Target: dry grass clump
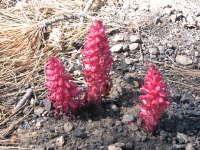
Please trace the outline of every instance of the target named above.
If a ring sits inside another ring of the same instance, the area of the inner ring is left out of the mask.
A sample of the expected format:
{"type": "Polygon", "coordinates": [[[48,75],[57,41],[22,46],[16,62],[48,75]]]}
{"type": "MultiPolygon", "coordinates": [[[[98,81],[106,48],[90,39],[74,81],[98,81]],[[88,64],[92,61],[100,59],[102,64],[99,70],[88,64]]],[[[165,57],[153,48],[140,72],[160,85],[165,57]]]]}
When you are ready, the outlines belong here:
{"type": "Polygon", "coordinates": [[[44,79],[43,71],[46,61],[50,55],[61,55],[72,49],[72,43],[78,40],[82,40],[87,31],[88,26],[92,20],[85,16],[85,23],[80,23],[80,15],[85,6],[88,1],[77,0],[73,1],[53,0],[48,1],[44,0],[32,0],[30,1],[22,0],[15,3],[12,1],[2,1],[1,5],[2,7],[0,10],[0,41],[1,39],[0,48],[0,93],[5,93],[0,95],[0,104],[3,104],[8,98],[12,97],[14,103],[17,93],[19,93],[19,89],[26,86],[34,85],[43,85],[44,79]],[[49,42],[49,36],[53,29],[56,29],[61,33],[59,39],[53,39],[58,42],[59,46],[52,44],[52,38],[49,42]]]}

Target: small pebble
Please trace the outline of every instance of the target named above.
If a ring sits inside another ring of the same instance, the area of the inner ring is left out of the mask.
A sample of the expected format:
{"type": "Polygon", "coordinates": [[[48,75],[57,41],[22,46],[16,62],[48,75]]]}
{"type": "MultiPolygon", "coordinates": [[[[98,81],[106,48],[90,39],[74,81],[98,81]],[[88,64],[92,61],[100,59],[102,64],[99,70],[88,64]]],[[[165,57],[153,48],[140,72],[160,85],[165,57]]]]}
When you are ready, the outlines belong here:
{"type": "Polygon", "coordinates": [[[134,120],[133,115],[124,115],[122,119],[122,122],[125,123],[132,122],[134,120]]]}
{"type": "Polygon", "coordinates": [[[109,147],[108,145],[108,150],[123,150],[121,148],[114,145],[110,145],[109,147]]]}
{"type": "Polygon", "coordinates": [[[44,108],[37,108],[34,110],[34,114],[40,117],[41,117],[43,112],[44,112],[44,108]]]}
{"type": "Polygon", "coordinates": [[[131,35],[130,38],[130,42],[137,43],[141,41],[139,37],[134,35],[131,35]]]}
{"type": "Polygon", "coordinates": [[[64,125],[64,129],[65,133],[67,133],[73,130],[73,124],[69,122],[66,122],[64,125]]]}
{"type": "Polygon", "coordinates": [[[77,128],[76,128],[74,132],[75,137],[81,137],[81,138],[85,137],[85,135],[83,131],[81,129],[77,128]]]}
{"type": "Polygon", "coordinates": [[[56,141],[56,145],[60,147],[63,146],[65,141],[63,136],[61,136],[57,138],[56,141]]]}

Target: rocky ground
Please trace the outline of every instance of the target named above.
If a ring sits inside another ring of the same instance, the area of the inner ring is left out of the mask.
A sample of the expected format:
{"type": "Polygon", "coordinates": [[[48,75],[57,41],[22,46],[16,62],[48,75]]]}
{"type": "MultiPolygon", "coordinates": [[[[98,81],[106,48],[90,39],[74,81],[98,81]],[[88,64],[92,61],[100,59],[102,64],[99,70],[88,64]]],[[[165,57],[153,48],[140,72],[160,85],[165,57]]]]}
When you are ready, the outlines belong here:
{"type": "MultiPolygon", "coordinates": [[[[102,18],[106,25],[114,60],[114,64],[111,72],[111,76],[113,81],[113,86],[108,96],[103,99],[102,107],[92,106],[88,109],[87,113],[81,112],[82,116],[78,115],[75,120],[69,121],[65,118],[57,120],[52,116],[46,116],[49,109],[49,104],[44,97],[39,97],[37,101],[32,100],[31,103],[34,107],[30,117],[22,122],[11,135],[21,139],[19,146],[29,149],[46,150],[62,149],[63,150],[138,150],[174,150],[178,149],[185,150],[191,150],[200,149],[200,95],[200,90],[198,86],[200,83],[200,6],[198,0],[185,1],[180,2],[174,1],[164,1],[160,4],[155,1],[138,1],[127,3],[119,2],[111,7],[104,6],[99,10],[98,17],[102,18]],[[139,110],[138,97],[141,93],[139,89],[142,85],[142,80],[150,63],[155,64],[164,75],[164,80],[168,85],[171,94],[169,98],[171,105],[163,115],[160,121],[160,125],[155,134],[149,134],[140,128],[137,116],[139,110]],[[116,27],[114,29],[112,21],[115,17],[116,27]]],[[[79,79],[81,72],[81,60],[79,48],[70,53],[77,53],[77,61],[69,71],[79,79]]],[[[25,114],[29,111],[29,106],[22,112],[25,114]]],[[[66,61],[66,67],[69,68],[71,64],[66,61]]],[[[4,143],[0,146],[9,146],[4,143]]]]}

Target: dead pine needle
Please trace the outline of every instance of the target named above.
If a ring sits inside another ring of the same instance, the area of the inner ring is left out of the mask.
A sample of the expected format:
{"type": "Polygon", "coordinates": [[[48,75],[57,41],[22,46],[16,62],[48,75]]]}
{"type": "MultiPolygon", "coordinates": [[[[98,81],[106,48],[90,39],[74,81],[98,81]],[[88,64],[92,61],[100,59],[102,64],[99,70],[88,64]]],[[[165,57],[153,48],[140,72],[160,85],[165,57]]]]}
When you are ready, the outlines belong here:
{"type": "Polygon", "coordinates": [[[5,137],[6,136],[18,125],[23,121],[25,120],[23,119],[26,119],[33,110],[33,108],[30,108],[30,110],[27,114],[16,121],[15,121],[7,128],[1,131],[0,132],[0,139],[5,137]]]}
{"type": "Polygon", "coordinates": [[[24,148],[20,147],[8,146],[0,146],[0,149],[5,150],[34,150],[31,148],[24,148]]]}

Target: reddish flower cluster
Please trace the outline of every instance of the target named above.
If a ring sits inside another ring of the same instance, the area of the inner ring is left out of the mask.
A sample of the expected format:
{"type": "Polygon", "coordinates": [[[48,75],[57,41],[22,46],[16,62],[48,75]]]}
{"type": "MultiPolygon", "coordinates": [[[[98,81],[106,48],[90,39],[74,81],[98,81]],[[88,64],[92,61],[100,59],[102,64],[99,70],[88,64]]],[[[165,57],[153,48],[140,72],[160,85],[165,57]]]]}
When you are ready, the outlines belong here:
{"type": "Polygon", "coordinates": [[[101,97],[107,95],[110,90],[111,86],[111,80],[109,75],[110,71],[113,61],[112,55],[110,50],[109,43],[107,36],[105,34],[105,28],[102,24],[102,21],[98,20],[96,20],[89,30],[88,36],[86,39],[85,45],[83,50],[82,51],[83,60],[84,72],[84,76],[86,81],[88,85],[87,95],[87,99],[88,103],[100,104],[101,100],[101,97]]]}
{"type": "Polygon", "coordinates": [[[143,127],[146,130],[149,132],[153,132],[158,124],[162,113],[165,111],[166,107],[170,105],[170,103],[168,100],[168,96],[170,93],[167,89],[166,91],[167,85],[168,84],[163,83],[162,80],[162,75],[158,69],[153,65],[152,65],[146,73],[147,75],[144,81],[144,86],[140,90],[147,94],[146,95],[142,95],[139,97],[142,102],[142,105],[140,109],[139,117],[143,127]]]}
{"type": "Polygon", "coordinates": [[[50,57],[46,66],[46,70],[45,71],[47,76],[47,80],[45,84],[46,87],[48,88],[49,92],[48,96],[50,101],[53,102],[53,105],[56,111],[54,112],[62,114],[63,113],[68,114],[77,109],[82,101],[81,99],[76,98],[82,91],[77,89],[77,87],[76,83],[68,80],[70,80],[74,77],[69,74],[66,74],[64,65],[61,63],[60,59],[57,58],[52,56],[53,57],[50,57]]]}

